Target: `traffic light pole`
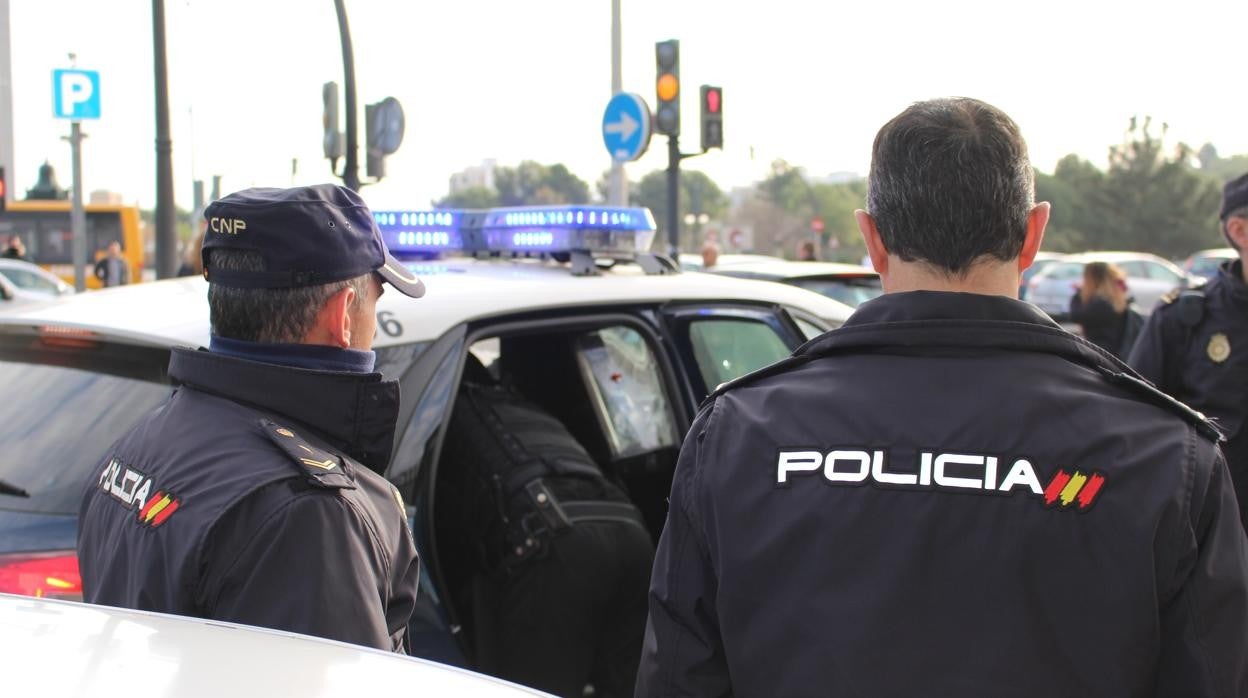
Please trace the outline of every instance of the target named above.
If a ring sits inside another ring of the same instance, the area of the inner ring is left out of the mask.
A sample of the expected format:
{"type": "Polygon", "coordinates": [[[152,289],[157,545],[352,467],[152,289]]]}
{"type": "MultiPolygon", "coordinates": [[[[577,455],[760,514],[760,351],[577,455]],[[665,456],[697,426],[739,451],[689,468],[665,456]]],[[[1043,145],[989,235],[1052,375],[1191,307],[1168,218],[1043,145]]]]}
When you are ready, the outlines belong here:
{"type": "Polygon", "coordinates": [[[668,149],[669,161],[667,169],[667,209],[666,224],[669,239],[668,252],[670,258],[674,261],[678,260],[680,242],[679,219],[680,162],[684,159],[695,157],[705,154],[704,152],[694,153],[681,153],[679,147],[678,136],[668,135],[668,149]]]}
{"type": "Polygon", "coordinates": [[[344,0],[335,0],[335,4],[339,27],[344,67],[345,118],[346,146],[344,169],[342,176],[345,186],[353,191],[358,191],[360,187],[358,159],[357,155],[358,141],[356,126],[356,89],[354,69],[353,49],[344,0]]]}
{"type": "Polygon", "coordinates": [[[667,226],[669,238],[669,255],[672,260],[678,260],[679,248],[679,213],[678,209],[679,199],[679,185],[681,156],[677,136],[673,135],[668,137],[668,145],[669,161],[667,171],[667,226]]]}

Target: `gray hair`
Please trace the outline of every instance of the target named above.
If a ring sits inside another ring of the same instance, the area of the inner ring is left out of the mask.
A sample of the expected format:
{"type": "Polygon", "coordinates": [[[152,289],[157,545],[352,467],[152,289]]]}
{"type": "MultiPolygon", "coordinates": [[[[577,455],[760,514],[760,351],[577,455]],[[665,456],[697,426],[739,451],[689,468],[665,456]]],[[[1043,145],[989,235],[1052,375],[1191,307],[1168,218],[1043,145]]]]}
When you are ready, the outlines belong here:
{"type": "MultiPolygon", "coordinates": [[[[355,288],[357,304],[365,297],[368,291],[368,274],[356,278],[322,285],[288,288],[239,288],[210,283],[208,295],[212,335],[225,338],[262,343],[301,343],[315,323],[317,314],[331,296],[348,287],[355,288]]],[[[251,250],[209,249],[209,265],[215,269],[238,271],[263,271],[265,266],[262,254],[251,250]]]]}
{"type": "Polygon", "coordinates": [[[1028,217],[1034,203],[1034,174],[1021,133],[1013,120],[999,109],[975,99],[951,98],[915,103],[885,125],[875,138],[868,185],[868,211],[874,217],[886,250],[908,262],[921,261],[950,277],[964,277],[972,266],[986,256],[1005,262],[1019,257],[1025,237],[1028,217]]]}

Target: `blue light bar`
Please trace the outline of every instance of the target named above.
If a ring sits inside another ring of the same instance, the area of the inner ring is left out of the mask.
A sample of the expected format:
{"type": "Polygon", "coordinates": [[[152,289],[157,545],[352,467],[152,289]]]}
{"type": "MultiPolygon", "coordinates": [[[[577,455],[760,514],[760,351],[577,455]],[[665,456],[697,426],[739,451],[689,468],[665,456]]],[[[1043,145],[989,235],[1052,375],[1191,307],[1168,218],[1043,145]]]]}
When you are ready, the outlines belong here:
{"type": "Polygon", "coordinates": [[[375,211],[374,218],[388,248],[396,256],[431,256],[454,251],[529,254],[565,253],[573,251],[608,254],[634,254],[648,251],[655,235],[655,223],[649,210],[645,208],[570,205],[497,208],[480,211],[459,210],[397,211],[375,211]]]}
{"type": "Polygon", "coordinates": [[[648,251],[655,235],[655,223],[648,209],[573,205],[489,209],[481,222],[482,243],[485,249],[494,251],[529,252],[564,252],[574,250],[605,253],[635,253],[648,251]]]}
{"type": "Polygon", "coordinates": [[[463,241],[460,229],[463,212],[456,210],[432,210],[428,211],[375,211],[373,215],[388,249],[398,257],[406,253],[414,253],[427,255],[463,249],[463,241]]]}

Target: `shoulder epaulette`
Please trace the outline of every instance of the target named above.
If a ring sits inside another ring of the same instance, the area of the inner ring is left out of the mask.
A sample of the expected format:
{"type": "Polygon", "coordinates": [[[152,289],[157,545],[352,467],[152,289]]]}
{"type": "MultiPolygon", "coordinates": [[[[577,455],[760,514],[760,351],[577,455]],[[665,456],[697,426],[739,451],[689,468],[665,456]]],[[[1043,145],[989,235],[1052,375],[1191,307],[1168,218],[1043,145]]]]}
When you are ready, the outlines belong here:
{"type": "Polygon", "coordinates": [[[341,457],[312,445],[292,430],[267,419],[260,419],[260,426],[266,434],[298,467],[312,485],[332,489],[352,489],[356,486],[341,457]]]}
{"type": "Polygon", "coordinates": [[[1123,387],[1149,402],[1163,408],[1181,418],[1203,436],[1214,443],[1224,440],[1224,436],[1211,421],[1201,413],[1161,391],[1146,381],[1129,373],[1113,370],[1104,366],[1098,366],[1098,370],[1112,383],[1123,387]]]}

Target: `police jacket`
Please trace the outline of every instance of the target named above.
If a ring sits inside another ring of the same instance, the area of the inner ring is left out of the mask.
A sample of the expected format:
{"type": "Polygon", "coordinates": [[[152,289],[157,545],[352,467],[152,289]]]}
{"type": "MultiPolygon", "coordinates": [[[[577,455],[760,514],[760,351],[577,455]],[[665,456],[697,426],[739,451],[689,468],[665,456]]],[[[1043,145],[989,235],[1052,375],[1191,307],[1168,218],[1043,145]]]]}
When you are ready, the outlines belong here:
{"type": "Polygon", "coordinates": [[[1132,367],[1162,390],[1207,415],[1228,439],[1224,449],[1241,507],[1241,521],[1248,528],[1248,432],[1243,427],[1248,411],[1248,288],[1241,273],[1242,261],[1223,264],[1213,279],[1198,290],[1169,294],[1155,310],[1128,359],[1132,367]]]}
{"type": "Polygon", "coordinates": [[[1034,307],[1006,297],[930,292],[889,294],[861,306],[843,328],[813,339],[787,360],[719,389],[703,406],[681,451],[652,580],[649,621],[637,696],[1245,696],[1248,688],[1248,548],[1212,428],[1197,415],[1148,387],[1113,357],[1062,330],[1034,307]]]}
{"type": "Polygon", "coordinates": [[[308,634],[385,649],[401,650],[417,587],[418,561],[401,500],[395,488],[378,474],[389,459],[398,405],[398,387],[379,375],[307,370],[232,358],[209,352],[177,349],[170,360],[170,378],[181,384],[168,401],[116,443],[89,484],[81,509],[78,548],[86,602],[224,620],[308,634]]]}

